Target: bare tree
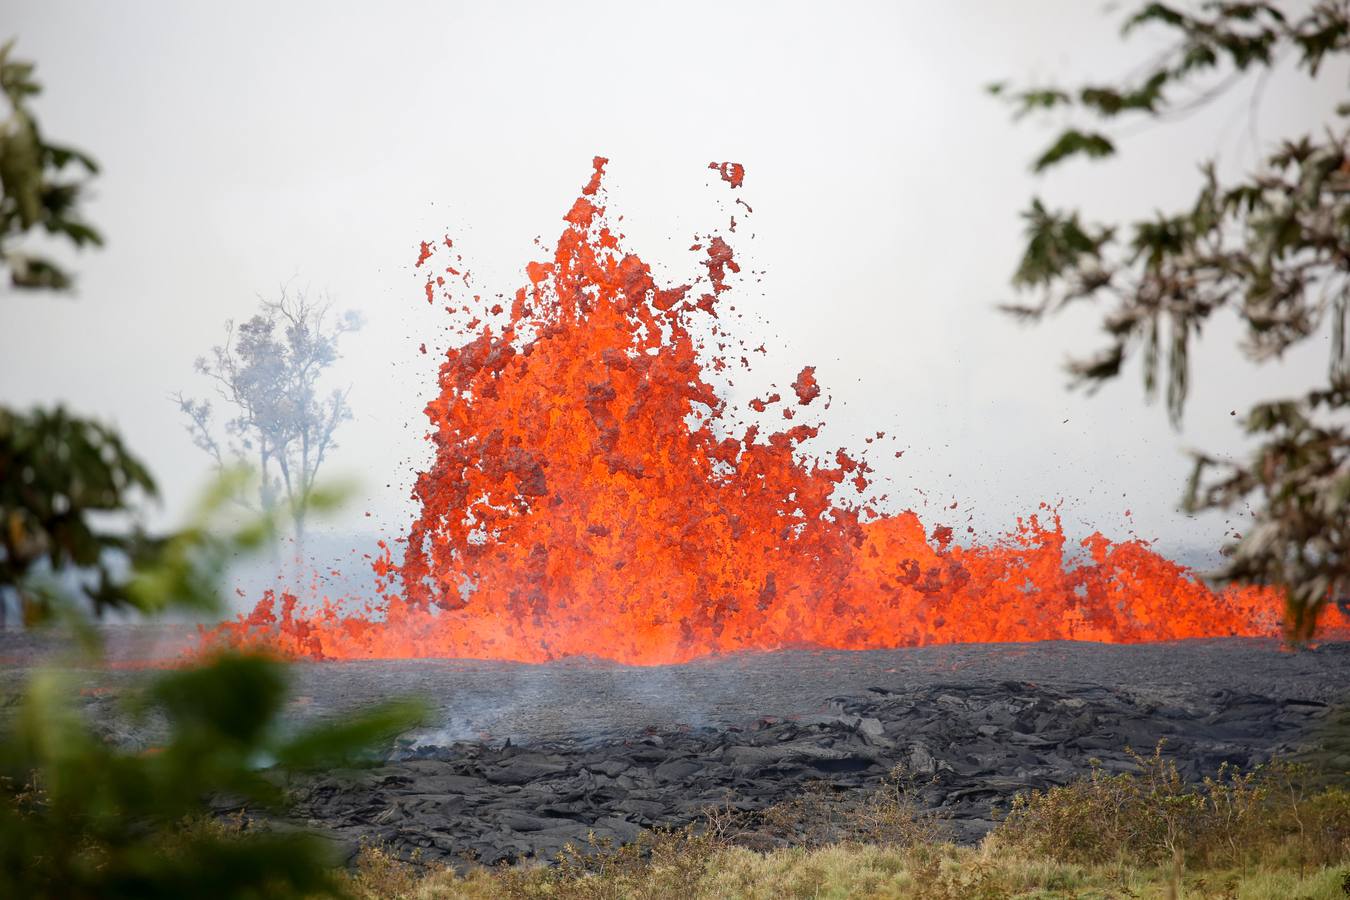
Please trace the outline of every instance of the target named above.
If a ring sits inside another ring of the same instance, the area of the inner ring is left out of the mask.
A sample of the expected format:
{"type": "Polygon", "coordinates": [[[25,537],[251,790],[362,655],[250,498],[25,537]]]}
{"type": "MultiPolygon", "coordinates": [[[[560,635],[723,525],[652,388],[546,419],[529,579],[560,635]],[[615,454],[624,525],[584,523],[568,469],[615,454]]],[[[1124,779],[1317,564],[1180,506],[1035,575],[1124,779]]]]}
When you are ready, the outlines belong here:
{"type": "Polygon", "coordinates": [[[305,511],[319,471],[329,452],[337,447],[334,435],[339,426],[352,418],[348,402],[349,387],[322,393],[319,383],[327,369],[338,359],[338,344],[343,335],[360,328],[361,320],[353,310],[335,316],[329,297],[313,298],[303,291],[293,294],[283,287],[277,300],[262,300],[260,311],[240,325],[227,320],[225,341],[195,363],[196,370],[211,380],[216,393],[233,411],[220,430],[216,426],[212,401],[193,399],[179,393],[173,398],[185,416],[192,440],[221,468],[240,460],[260,472],[258,500],[239,498],[246,506],[270,512],[284,501],[294,518],[297,539],[303,539],[305,511]]]}

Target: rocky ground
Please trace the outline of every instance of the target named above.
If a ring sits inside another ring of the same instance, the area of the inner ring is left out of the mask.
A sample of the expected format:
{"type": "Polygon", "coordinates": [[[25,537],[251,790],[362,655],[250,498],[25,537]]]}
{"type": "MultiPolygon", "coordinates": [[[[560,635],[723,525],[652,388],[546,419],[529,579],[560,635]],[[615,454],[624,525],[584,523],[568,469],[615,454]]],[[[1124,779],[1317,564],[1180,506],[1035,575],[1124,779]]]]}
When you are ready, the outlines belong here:
{"type": "MultiPolygon", "coordinates": [[[[1149,752],[1160,738],[1191,779],[1212,773],[1225,761],[1248,766],[1272,756],[1305,753],[1320,744],[1333,709],[1350,699],[1350,643],[1290,654],[1271,642],[1224,640],[1133,646],[1068,643],[954,646],[866,652],[791,651],[706,660],[683,666],[636,668],[578,660],[540,666],[464,661],[402,661],[297,665],[293,721],[332,717],[373,700],[402,695],[423,695],[436,712],[427,728],[403,738],[382,766],[332,772],[294,784],[301,820],[325,830],[349,848],[364,837],[431,859],[475,858],[485,863],[553,855],[565,842],[584,843],[589,834],[622,842],[649,826],[684,824],[712,806],[754,811],[799,794],[811,782],[851,795],[875,786],[899,764],[910,774],[923,805],[939,809],[956,840],[974,841],[991,826],[991,808],[1020,790],[1055,785],[1087,771],[1094,757],[1110,771],[1128,767],[1127,746],[1149,752]]],[[[88,707],[110,738],[134,746],[155,742],[155,725],[132,732],[117,713],[116,697],[146,675],[139,669],[75,669],[88,707]]],[[[43,649],[26,637],[0,634],[0,697],[11,694],[43,649]]],[[[113,657],[133,658],[133,635],[113,635],[113,657]]],[[[1325,758],[1339,771],[1350,769],[1350,755],[1325,758]]]]}

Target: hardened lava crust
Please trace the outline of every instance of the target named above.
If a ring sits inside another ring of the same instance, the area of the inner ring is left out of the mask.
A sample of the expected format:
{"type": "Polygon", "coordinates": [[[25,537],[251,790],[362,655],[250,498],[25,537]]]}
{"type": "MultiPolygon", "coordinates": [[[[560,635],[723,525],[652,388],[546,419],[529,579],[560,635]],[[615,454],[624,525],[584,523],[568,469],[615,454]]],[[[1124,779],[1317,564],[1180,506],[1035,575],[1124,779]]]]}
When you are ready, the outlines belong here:
{"type": "MultiPolygon", "coordinates": [[[[425,858],[495,862],[552,857],[565,843],[585,844],[589,836],[627,841],[645,827],[683,825],[716,806],[753,812],[800,794],[812,782],[860,797],[899,765],[913,778],[923,804],[941,811],[953,839],[973,842],[992,826],[994,809],[1019,791],[1053,786],[1085,773],[1094,758],[1109,772],[1130,768],[1129,748],[1148,753],[1160,741],[1188,779],[1213,774],[1224,761],[1248,767],[1274,756],[1316,758],[1328,770],[1350,771],[1350,751],[1334,726],[1350,697],[1350,642],[1291,653],[1272,641],[1226,639],[1131,645],[1065,642],[948,646],[860,652],[795,650],[710,658],[678,666],[634,667],[577,658],[537,665],[465,660],[410,660],[296,664],[288,719],[295,724],[327,718],[387,697],[420,696],[434,712],[425,727],[400,738],[377,766],[331,771],[293,784],[297,817],[350,849],[364,838],[425,858]]],[[[146,668],[127,664],[153,644],[161,654],[177,633],[109,629],[112,667],[71,669],[87,710],[107,737],[131,747],[150,746],[162,737],[162,723],[131,726],[119,713],[118,697],[148,675],[146,668]]],[[[12,709],[24,673],[44,655],[39,639],[9,631],[0,636],[0,706],[12,709]]]]}

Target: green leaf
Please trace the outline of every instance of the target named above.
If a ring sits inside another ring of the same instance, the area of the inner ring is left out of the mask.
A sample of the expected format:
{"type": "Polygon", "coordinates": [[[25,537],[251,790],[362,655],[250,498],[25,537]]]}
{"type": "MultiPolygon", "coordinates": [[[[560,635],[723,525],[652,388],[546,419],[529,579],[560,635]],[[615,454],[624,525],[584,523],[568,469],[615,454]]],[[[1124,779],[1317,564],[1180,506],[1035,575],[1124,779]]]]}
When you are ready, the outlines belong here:
{"type": "Polygon", "coordinates": [[[101,247],[104,242],[102,235],[92,227],[80,222],[64,219],[60,219],[49,224],[49,230],[55,232],[62,233],[70,237],[77,247],[83,247],[87,242],[101,247]]]}
{"type": "Polygon", "coordinates": [[[1039,199],[1033,199],[1031,208],[1022,215],[1026,222],[1027,245],[1012,282],[1019,287],[1046,286],[1072,272],[1081,273],[1085,266],[1100,261],[1102,249],[1113,237],[1109,229],[1098,228],[1091,230],[1080,222],[1077,211],[1067,214],[1047,210],[1039,199]]]}
{"type": "Polygon", "coordinates": [[[1020,119],[1033,112],[1052,109],[1058,106],[1071,104],[1072,99],[1068,93],[1058,88],[1047,88],[1022,91],[1010,99],[1018,106],[1014,114],[1014,120],[1020,119]]]}
{"type": "Polygon", "coordinates": [[[71,161],[79,162],[90,174],[98,174],[100,170],[98,163],[88,154],[76,148],[61,145],[47,144],[42,147],[48,162],[58,171],[65,167],[71,161]]]}
{"type": "Polygon", "coordinates": [[[15,203],[21,226],[26,230],[36,224],[41,218],[43,182],[41,146],[35,129],[30,121],[21,112],[15,114],[15,124],[5,130],[0,147],[0,183],[3,187],[4,195],[15,203]]]}
{"type": "Polygon", "coordinates": [[[1128,35],[1131,31],[1140,26],[1152,22],[1159,22],[1174,27],[1183,26],[1189,18],[1166,4],[1154,2],[1148,4],[1142,9],[1126,20],[1121,33],[1128,35]]]}
{"type": "Polygon", "coordinates": [[[204,665],[180,670],[158,678],[148,693],[148,701],[162,710],[177,732],[190,736],[193,742],[203,745],[222,743],[249,747],[260,741],[271,720],[281,709],[286,690],[284,667],[276,660],[256,654],[222,653],[204,665]]]}
{"type": "Polygon", "coordinates": [[[1124,345],[1116,344],[1085,359],[1071,360],[1066,367],[1075,380],[1080,383],[1098,382],[1114,377],[1119,373],[1124,357],[1124,345]]]}
{"type": "Polygon", "coordinates": [[[72,283],[71,277],[61,268],[51,261],[40,257],[17,253],[6,254],[6,261],[11,269],[11,282],[14,287],[22,289],[38,289],[61,290],[68,289],[72,283]]]}
{"type": "Polygon", "coordinates": [[[279,746],[275,752],[278,764],[296,770],[328,768],[350,762],[360,754],[381,749],[399,735],[423,723],[427,714],[427,705],[411,699],[383,704],[347,717],[341,722],[312,729],[279,746]]]}
{"type": "Polygon", "coordinates": [[[1090,158],[1097,159],[1113,155],[1116,149],[1109,139],[1099,133],[1086,133],[1073,129],[1068,129],[1033,163],[1033,171],[1039,173],[1076,155],[1084,155],[1090,158]]]}
{"type": "Polygon", "coordinates": [[[1140,87],[1132,90],[1121,90],[1107,86],[1088,86],[1080,90],[1080,101],[1083,105],[1095,110],[1099,115],[1109,118],[1128,111],[1154,112],[1162,99],[1162,89],[1171,77],[1166,70],[1160,70],[1151,75],[1140,87]]]}

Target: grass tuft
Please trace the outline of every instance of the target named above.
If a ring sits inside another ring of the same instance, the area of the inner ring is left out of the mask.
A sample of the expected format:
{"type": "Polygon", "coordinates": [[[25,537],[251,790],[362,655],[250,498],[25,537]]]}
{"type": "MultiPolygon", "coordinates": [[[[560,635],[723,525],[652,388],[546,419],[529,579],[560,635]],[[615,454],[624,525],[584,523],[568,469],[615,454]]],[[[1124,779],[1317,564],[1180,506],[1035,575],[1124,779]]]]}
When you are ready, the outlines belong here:
{"type": "Polygon", "coordinates": [[[1068,785],[1017,796],[1007,816],[989,838],[994,845],[1061,862],[1090,863],[1117,858],[1155,865],[1219,868],[1265,863],[1301,871],[1331,865],[1350,857],[1350,794],[1344,787],[1310,788],[1311,774],[1305,767],[1276,761],[1244,773],[1225,764],[1216,776],[1197,784],[1185,782],[1173,761],[1163,757],[1161,742],[1147,758],[1132,752],[1138,772],[1108,775],[1095,763],[1089,775],[1068,785]]]}
{"type": "Polygon", "coordinates": [[[667,898],[769,900],[788,898],[913,898],[917,900],[1004,900],[1008,898],[1223,898],[1227,900],[1343,900],[1350,895],[1350,793],[1340,787],[1310,788],[1306,770],[1277,762],[1243,773],[1227,767],[1199,785],[1184,782],[1158,746],[1150,757],[1136,756],[1137,773],[1109,775],[1098,769],[1068,786],[1018,797],[1010,812],[979,848],[945,843],[941,821],[919,805],[914,781],[899,770],[862,800],[824,785],[813,786],[791,801],[754,815],[719,809],[687,828],[647,832],[623,847],[593,839],[583,847],[567,847],[553,863],[458,872],[448,867],[426,867],[375,847],[363,847],[347,885],[359,900],[663,900],[667,898]]]}

